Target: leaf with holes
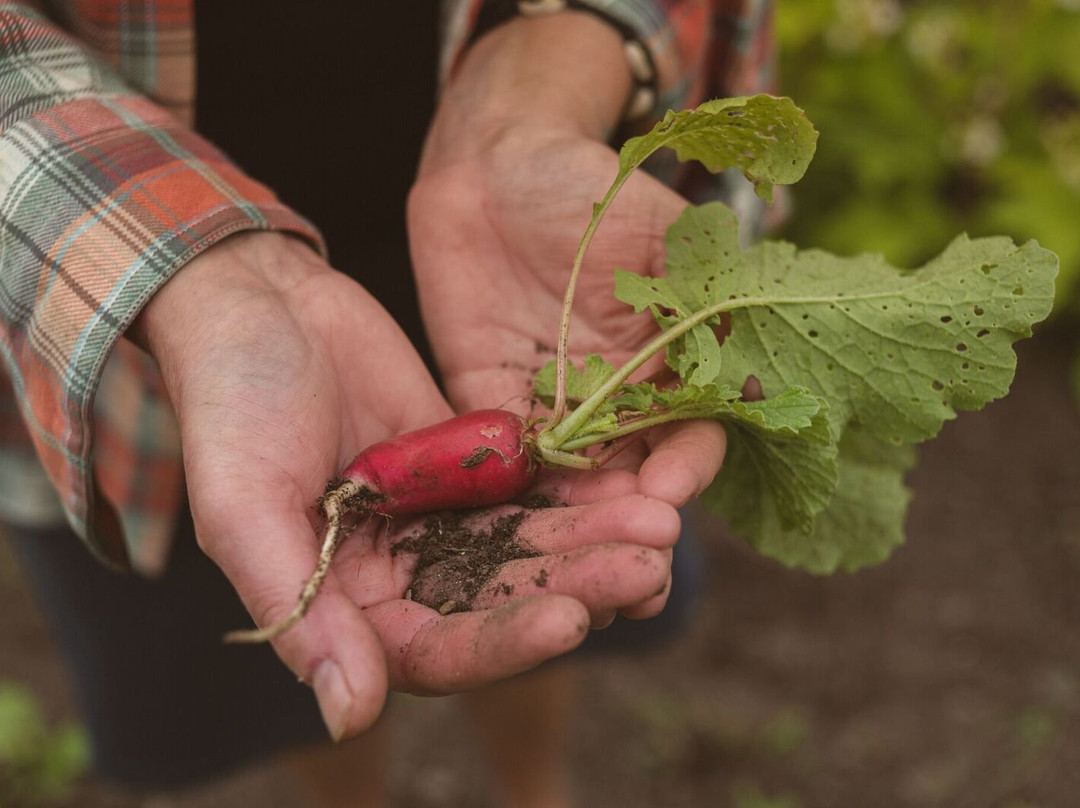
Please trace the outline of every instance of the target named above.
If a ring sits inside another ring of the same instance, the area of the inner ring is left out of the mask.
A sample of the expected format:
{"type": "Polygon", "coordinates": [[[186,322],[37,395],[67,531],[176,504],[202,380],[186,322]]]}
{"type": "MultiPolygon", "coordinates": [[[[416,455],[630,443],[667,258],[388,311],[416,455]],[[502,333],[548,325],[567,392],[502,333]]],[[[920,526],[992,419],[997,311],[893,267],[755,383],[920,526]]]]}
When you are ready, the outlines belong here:
{"type": "MultiPolygon", "coordinates": [[[[829,574],[841,569],[849,572],[884,561],[903,541],[903,522],[911,494],[903,482],[903,475],[915,462],[913,447],[894,446],[880,442],[856,427],[850,427],[834,450],[835,484],[824,508],[815,514],[810,526],[793,524],[784,517],[783,502],[767,479],[762,478],[759,447],[742,440],[733,441],[722,472],[706,494],[706,502],[726,518],[733,529],[765,555],[816,574],[829,574]]],[[[804,448],[793,447],[793,457],[788,463],[799,461],[804,448]]]]}
{"type": "Polygon", "coordinates": [[[712,172],[737,167],[752,181],[759,196],[771,202],[773,185],[796,183],[803,175],[816,149],[818,134],[800,109],[789,99],[763,95],[725,98],[707,102],[694,109],[670,112],[646,135],[629,139],[620,150],[616,186],[657,150],[664,147],[674,150],[679,160],[700,162],[712,172]]]}
{"type": "Polygon", "coordinates": [[[765,242],[743,253],[738,244],[735,214],[719,203],[688,209],[668,231],[666,277],[652,279],[618,271],[615,295],[641,311],[649,308],[661,329],[678,336],[667,344],[668,363],[689,383],[738,388],[753,375],[768,400],[799,386],[827,402],[834,459],[839,445],[839,476],[834,475],[835,500],[824,511],[822,452],[800,441],[785,447],[744,430],[733,429],[726,468],[707,497],[763,552],[790,564],[820,571],[869,563],[900,536],[903,507],[897,512],[889,503],[906,501],[901,477],[908,464],[893,449],[932,438],[957,411],[976,409],[1008,392],[1017,361],[1011,345],[1050,313],[1057,257],[1032,242],[1019,247],[1007,238],[957,239],[938,257],[915,271],[896,269],[874,254],[843,259],[819,250],[800,251],[784,242],[765,242]],[[873,535],[858,541],[844,528],[877,526],[873,535]],[[714,330],[721,316],[729,317],[728,332],[722,343],[714,330]],[[819,484],[793,488],[791,479],[811,478],[819,484]]]}
{"type": "Polygon", "coordinates": [[[719,101],[667,116],[647,134],[624,144],[615,181],[595,209],[575,257],[564,305],[556,365],[540,374],[555,412],[536,440],[544,460],[586,467],[614,455],[632,432],[682,418],[715,418],[728,425],[729,447],[724,468],[704,498],[763,553],[818,573],[853,568],[882,560],[901,540],[907,495],[902,476],[912,463],[912,445],[935,436],[948,419],[1007,394],[1017,362],[1011,346],[1050,313],[1058,259],[1033,242],[1018,246],[1005,237],[971,239],[961,235],[938,257],[915,271],[895,268],[876,255],[841,257],[780,242],[765,242],[743,251],[734,214],[719,203],[687,208],[666,234],[666,270],[662,278],[616,271],[615,295],[639,312],[650,311],[661,333],[618,369],[592,357],[582,371],[567,366],[567,344],[574,285],[585,252],[604,213],[631,173],[659,148],[673,148],[681,160],[697,160],[708,169],[739,168],[767,200],[774,185],[799,179],[815,149],[817,133],[790,100],[760,96],[719,101]],[[661,353],[682,384],[671,389],[629,382],[651,356],[661,353]],[[759,383],[765,400],[748,403],[738,393],[752,377],[759,383]],[[587,458],[579,454],[597,445],[603,447],[587,458]]]}
{"type": "Polygon", "coordinates": [[[958,409],[976,409],[1007,392],[1016,365],[1011,343],[1030,335],[1032,326],[1046,317],[1052,305],[1056,257],[1033,242],[1018,247],[1008,238],[956,239],[940,256],[916,271],[896,269],[874,254],[843,258],[818,250],[799,251],[787,242],[765,242],[744,253],[738,246],[734,213],[718,203],[690,209],[668,230],[666,277],[658,279],[617,272],[616,295],[639,310],[649,308],[664,330],[693,324],[669,349],[673,369],[688,372],[694,383],[714,382],[738,389],[750,375],[758,378],[767,397],[797,385],[826,399],[834,423],[853,421],[878,438],[898,445],[931,438],[958,409]],[[730,332],[721,346],[712,328],[719,314],[730,316],[730,332]]]}

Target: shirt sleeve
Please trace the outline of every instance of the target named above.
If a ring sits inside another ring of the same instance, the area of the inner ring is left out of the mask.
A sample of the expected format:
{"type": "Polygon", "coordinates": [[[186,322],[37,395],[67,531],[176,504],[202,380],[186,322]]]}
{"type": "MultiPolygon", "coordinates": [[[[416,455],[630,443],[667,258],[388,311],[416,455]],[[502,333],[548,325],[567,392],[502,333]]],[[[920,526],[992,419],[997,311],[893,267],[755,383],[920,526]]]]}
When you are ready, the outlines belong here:
{"type": "MultiPolygon", "coordinates": [[[[166,110],[127,87],[110,67],[76,40],[21,3],[0,3],[0,346],[9,380],[37,455],[57,492],[68,522],[99,556],[121,566],[127,563],[127,552],[115,512],[96,501],[92,463],[94,443],[94,400],[107,362],[127,327],[154,292],[190,259],[229,234],[244,230],[276,229],[294,232],[323,249],[316,230],[166,110]]],[[[124,457],[126,452],[113,447],[112,457],[124,457]]]]}
{"type": "Polygon", "coordinates": [[[772,0],[444,0],[441,78],[447,81],[468,45],[478,34],[517,14],[550,13],[566,9],[590,12],[612,23],[627,39],[631,69],[639,84],[647,83],[652,102],[636,116],[645,128],[670,109],[682,109],[710,98],[768,90],[772,80],[772,0]],[[637,52],[643,53],[646,64],[641,66],[637,52]]]}

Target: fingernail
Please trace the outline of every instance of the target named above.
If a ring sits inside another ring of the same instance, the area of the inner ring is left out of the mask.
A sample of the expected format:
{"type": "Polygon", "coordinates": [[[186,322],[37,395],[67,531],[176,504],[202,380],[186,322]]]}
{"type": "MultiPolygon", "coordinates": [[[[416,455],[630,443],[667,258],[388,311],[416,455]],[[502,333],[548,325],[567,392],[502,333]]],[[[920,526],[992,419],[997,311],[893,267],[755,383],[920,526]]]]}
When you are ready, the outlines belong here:
{"type": "Polygon", "coordinates": [[[316,695],[322,717],[334,742],[341,740],[346,730],[353,703],[353,695],[338,664],[332,660],[325,660],[316,669],[312,679],[312,685],[316,695]]]}
{"type": "Polygon", "coordinates": [[[594,620],[591,626],[592,630],[602,630],[610,626],[614,622],[617,612],[614,610],[598,615],[594,620]]]}

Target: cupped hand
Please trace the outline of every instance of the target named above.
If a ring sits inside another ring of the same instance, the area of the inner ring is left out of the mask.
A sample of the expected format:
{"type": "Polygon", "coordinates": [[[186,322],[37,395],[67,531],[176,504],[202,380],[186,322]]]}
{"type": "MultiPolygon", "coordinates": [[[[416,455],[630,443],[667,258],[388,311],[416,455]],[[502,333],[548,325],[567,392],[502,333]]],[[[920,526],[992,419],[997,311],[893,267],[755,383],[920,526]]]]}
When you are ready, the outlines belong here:
{"type": "MultiPolygon", "coordinates": [[[[326,484],[357,451],[378,440],[446,418],[452,413],[407,340],[383,309],[354,282],[333,270],[302,242],[278,233],[235,234],[189,263],[153,297],[130,334],[156,357],[179,420],[189,499],[200,547],[222,568],[258,625],[273,623],[289,612],[316,562],[321,524],[313,505],[326,484]]],[[[675,541],[679,517],[669,505],[635,494],[633,479],[614,471],[589,485],[569,485],[553,474],[537,484],[567,507],[522,516],[518,540],[539,555],[506,563],[471,605],[475,611],[446,615],[405,597],[418,560],[415,552],[391,549],[421,528],[418,523],[373,521],[355,527],[306,618],[273,643],[284,663],[314,687],[330,733],[338,738],[364,729],[378,715],[388,686],[420,692],[463,690],[516,673],[576,646],[590,624],[602,622],[615,608],[654,601],[668,573],[665,549],[675,541]],[[622,539],[637,545],[598,544],[622,539]]],[[[487,520],[507,515],[505,509],[495,509],[487,520]]]]}

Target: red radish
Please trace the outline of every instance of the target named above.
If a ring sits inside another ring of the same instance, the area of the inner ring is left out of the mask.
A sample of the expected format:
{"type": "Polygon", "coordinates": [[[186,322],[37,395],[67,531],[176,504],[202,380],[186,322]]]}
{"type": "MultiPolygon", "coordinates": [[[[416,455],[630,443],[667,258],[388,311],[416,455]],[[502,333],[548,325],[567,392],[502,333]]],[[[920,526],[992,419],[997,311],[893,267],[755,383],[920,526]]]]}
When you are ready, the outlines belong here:
{"type": "Polygon", "coordinates": [[[354,458],[318,502],[328,524],[316,569],[306,584],[292,612],[284,620],[262,629],[228,632],[226,642],[253,643],[275,639],[304,617],[325,577],[341,537],[342,518],[347,514],[398,516],[418,514],[448,508],[477,507],[505,502],[524,492],[532,482],[539,464],[535,461],[532,431],[521,416],[502,410],[479,410],[371,445],[354,458]]]}
{"type": "Polygon", "coordinates": [[[536,468],[526,441],[528,426],[518,415],[502,410],[480,410],[372,445],[359,454],[342,473],[343,484],[353,483],[366,499],[365,505],[373,512],[392,516],[419,513],[448,508],[476,507],[504,502],[520,494],[532,481],[536,468]]]}

